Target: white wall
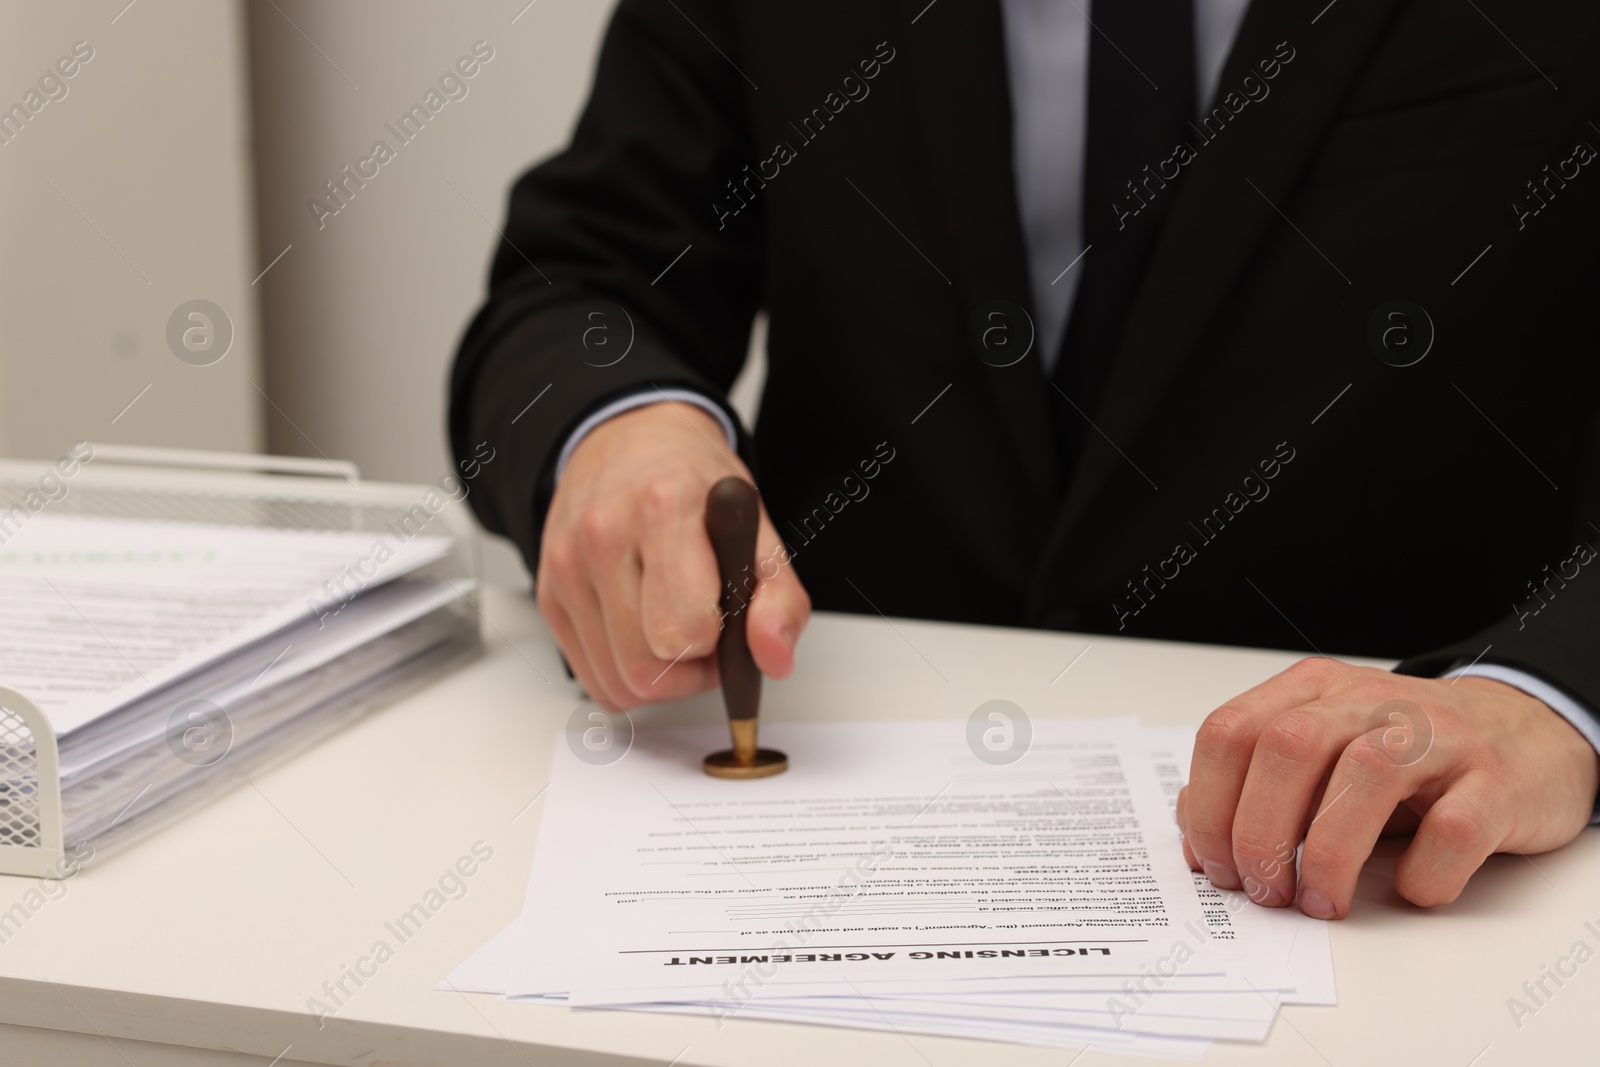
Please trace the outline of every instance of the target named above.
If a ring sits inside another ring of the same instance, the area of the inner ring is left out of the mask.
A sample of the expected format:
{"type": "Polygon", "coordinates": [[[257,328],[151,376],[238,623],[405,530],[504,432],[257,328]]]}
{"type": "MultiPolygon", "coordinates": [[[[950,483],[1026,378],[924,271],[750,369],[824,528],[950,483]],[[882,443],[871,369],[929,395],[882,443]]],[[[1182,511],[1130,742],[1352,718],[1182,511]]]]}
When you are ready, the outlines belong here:
{"type": "MultiPolygon", "coordinates": [[[[467,320],[483,293],[489,257],[509,184],[517,173],[564,142],[586,93],[598,40],[611,6],[601,0],[548,0],[508,2],[399,3],[249,0],[262,248],[293,247],[262,283],[270,392],[283,411],[268,418],[268,443],[273,452],[354,459],[368,478],[433,482],[452,470],[443,431],[448,364],[467,320]],[[386,129],[481,40],[494,54],[466,84],[467,96],[451,101],[405,146],[386,129]],[[307,202],[382,138],[397,155],[320,226],[307,202]]],[[[504,546],[485,556],[495,578],[526,581],[504,546]]]]}
{"type": "MultiPolygon", "coordinates": [[[[460,334],[480,298],[508,187],[518,173],[565,143],[586,94],[612,0],[458,0],[449,3],[279,0],[0,0],[0,108],[18,103],[79,40],[94,54],[0,149],[0,454],[47,458],[77,439],[354,459],[369,479],[435,482],[452,469],[443,433],[447,370],[460,334]],[[180,360],[168,346],[167,323],[177,307],[195,298],[215,302],[232,322],[234,338],[226,357],[208,367],[180,360]],[[386,129],[481,39],[494,55],[413,141],[403,146],[386,129]],[[382,137],[398,148],[394,159],[320,226],[306,203],[382,137]]],[[[490,578],[517,583],[527,578],[508,546],[492,546],[485,558],[490,578]]],[[[758,361],[735,395],[749,418],[761,377],[758,361]]]]}
{"type": "Polygon", "coordinates": [[[247,105],[242,8],[233,0],[146,0],[122,11],[126,0],[0,2],[0,108],[35,107],[26,122],[13,117],[0,141],[0,454],[53,457],[76,439],[252,451],[261,447],[257,316],[251,280],[261,268],[254,248],[253,197],[245,127],[247,105]],[[200,297],[221,306],[234,326],[233,346],[219,362],[202,368],[180,360],[167,346],[167,320],[179,305],[200,297]],[[81,40],[80,54],[93,54],[67,79],[53,68],[81,40]]]}
{"type": "MultiPolygon", "coordinates": [[[[447,371],[460,334],[483,294],[488,262],[510,184],[518,173],[565,144],[589,87],[601,32],[612,11],[612,0],[454,0],[450,3],[315,2],[311,0],[248,0],[261,246],[265,259],[291,248],[262,282],[268,391],[281,410],[268,412],[268,443],[273,452],[354,459],[368,478],[433,482],[452,470],[443,432],[447,371]],[[480,40],[494,51],[459,99],[449,100],[408,145],[386,130],[480,40]],[[307,205],[347,164],[353,169],[381,138],[396,155],[321,223],[307,205]]],[[[527,577],[507,545],[486,552],[486,569],[491,579],[523,583],[527,577]]]]}

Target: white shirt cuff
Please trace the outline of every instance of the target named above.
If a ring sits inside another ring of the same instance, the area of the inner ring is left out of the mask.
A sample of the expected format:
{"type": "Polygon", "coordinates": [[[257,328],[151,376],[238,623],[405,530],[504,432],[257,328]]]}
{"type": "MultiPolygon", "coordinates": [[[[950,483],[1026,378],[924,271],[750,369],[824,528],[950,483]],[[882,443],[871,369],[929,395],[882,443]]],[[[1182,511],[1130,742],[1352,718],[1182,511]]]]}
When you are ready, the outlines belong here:
{"type": "Polygon", "coordinates": [[[568,437],[558,455],[554,478],[558,483],[573,452],[582,439],[602,423],[618,415],[637,408],[663,402],[680,402],[690,404],[711,414],[722,427],[730,450],[736,451],[738,443],[737,428],[724,410],[714,402],[700,393],[687,389],[650,387],[618,398],[596,410],[583,420],[568,437]]]}
{"type": "MultiPolygon", "coordinates": [[[[1478,664],[1455,667],[1445,673],[1442,678],[1485,677],[1510,685],[1543,702],[1573,726],[1596,750],[1600,752],[1600,717],[1583,703],[1539,678],[1518,669],[1496,664],[1478,664]]],[[[1590,825],[1600,822],[1600,798],[1597,798],[1596,810],[1590,825]]]]}

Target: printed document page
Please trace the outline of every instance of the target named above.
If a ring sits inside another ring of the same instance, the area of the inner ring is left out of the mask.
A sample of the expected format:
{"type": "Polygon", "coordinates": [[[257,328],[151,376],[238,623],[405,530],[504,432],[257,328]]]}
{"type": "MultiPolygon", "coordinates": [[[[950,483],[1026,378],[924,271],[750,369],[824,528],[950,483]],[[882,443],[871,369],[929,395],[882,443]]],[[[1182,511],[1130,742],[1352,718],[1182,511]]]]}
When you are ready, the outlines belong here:
{"type": "Polygon", "coordinates": [[[35,700],[62,736],[138,697],[296,621],[337,612],[361,592],[440,558],[450,549],[448,538],[362,532],[328,532],[39,514],[0,545],[0,679],[35,700]]]}
{"type": "Polygon", "coordinates": [[[516,1002],[738,1018],[814,1023],[1196,1059],[1211,1040],[1264,1041],[1284,1004],[1336,1004],[1327,924],[1288,909],[1262,908],[1166,861],[1182,852],[1171,812],[1189,762],[1193,729],[1133,727],[1119,720],[1059,720],[1034,726],[1034,743],[1007,766],[987,766],[981,743],[966,744],[959,723],[768,727],[768,742],[789,748],[796,765],[790,791],[708,782],[697,772],[699,754],[723,741],[720,731],[651,733],[631,747],[601,712],[559,742],[524,913],[439,985],[443,989],[503,993],[516,1002]],[[1082,926],[1104,938],[1107,955],[1056,954],[1055,947],[1095,947],[1082,926]],[[1136,886],[1109,903],[1096,889],[1121,878],[1136,886]],[[1152,911],[1199,916],[1160,927],[1152,911]],[[1111,820],[1125,792],[1131,819],[1111,820]],[[1060,879],[1063,865],[1079,872],[1075,882],[1060,879]]]}
{"type": "Polygon", "coordinates": [[[768,725],[762,742],[788,751],[791,770],[771,779],[729,782],[704,776],[699,760],[728,741],[722,729],[642,731],[620,758],[612,746],[593,747],[595,726],[559,738],[522,927],[527,947],[507,994],[567,993],[573,1003],[717,996],[731,980],[807,984],[1131,974],[1169,950],[1175,935],[1204,923],[1192,879],[1172,841],[1171,817],[1135,724],[1124,720],[1036,721],[1025,757],[1007,766],[990,765],[969,744],[964,722],[768,725]]]}

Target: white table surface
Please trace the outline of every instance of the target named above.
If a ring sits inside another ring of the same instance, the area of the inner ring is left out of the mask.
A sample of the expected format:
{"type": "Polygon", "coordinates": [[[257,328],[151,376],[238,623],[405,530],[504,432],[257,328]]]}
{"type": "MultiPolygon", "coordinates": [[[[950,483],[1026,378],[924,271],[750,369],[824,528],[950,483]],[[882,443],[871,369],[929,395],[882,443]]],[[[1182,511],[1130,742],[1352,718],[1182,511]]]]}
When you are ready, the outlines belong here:
{"type": "MultiPolygon", "coordinates": [[[[649,1065],[952,1067],[959,1065],[1064,1065],[1075,1053],[1022,1046],[822,1027],[531,1006],[435,990],[433,985],[520,912],[535,839],[553,741],[580,699],[528,597],[490,588],[485,595],[487,654],[65,884],[67,894],[42,906],[0,943],[0,1064],[112,1065],[315,1064],[649,1065]],[[494,856],[320,1029],[306,1002],[386,934],[386,928],[481,839],[494,856]]],[[[1456,904],[1426,912],[1405,904],[1389,886],[1395,849],[1387,847],[1367,865],[1353,915],[1331,930],[1341,1006],[1285,1008],[1265,1046],[1215,1044],[1207,1064],[1510,1064],[1596,1062],[1600,962],[1587,962],[1518,1026],[1507,1002],[1581,940],[1600,951],[1600,863],[1600,832],[1591,830],[1563,851],[1535,858],[1494,856],[1456,904]]],[[[1136,713],[1149,723],[1197,723],[1213,706],[1297,658],[1285,653],[819,614],[803,639],[795,677],[766,687],[765,721],[944,718],[958,728],[982,701],[1009,698],[1035,717],[1136,713]]],[[[715,695],[633,713],[636,727],[720,721],[715,695]]],[[[0,914],[37,884],[0,876],[0,914]]],[[[1133,1063],[1126,1055],[1089,1051],[1075,1065],[1133,1063]]]]}

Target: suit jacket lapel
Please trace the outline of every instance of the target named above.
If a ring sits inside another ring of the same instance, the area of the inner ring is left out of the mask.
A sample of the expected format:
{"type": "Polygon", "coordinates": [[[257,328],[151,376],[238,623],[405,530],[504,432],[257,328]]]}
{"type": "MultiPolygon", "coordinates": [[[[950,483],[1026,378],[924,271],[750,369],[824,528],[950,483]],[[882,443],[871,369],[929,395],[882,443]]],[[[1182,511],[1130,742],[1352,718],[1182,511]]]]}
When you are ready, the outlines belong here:
{"type": "MultiPolygon", "coordinates": [[[[1032,312],[1027,260],[1016,197],[1012,149],[1012,118],[1000,0],[941,0],[931,8],[927,0],[900,0],[906,21],[905,51],[912,69],[921,134],[926,148],[929,175],[953,262],[944,265],[950,274],[965,318],[991,300],[1008,300],[1032,312]]],[[[1020,361],[1006,367],[989,366],[972,353],[973,372],[982,377],[997,403],[1019,460],[1044,515],[1054,510],[1058,492],[1054,444],[1038,343],[1020,361]]]]}
{"type": "Polygon", "coordinates": [[[1050,593],[1048,577],[1065,565],[1056,558],[1064,541],[1110,476],[1129,463],[1116,449],[1130,450],[1173,385],[1210,322],[1270,229],[1284,224],[1276,206],[1284,204],[1388,18],[1395,0],[1340,3],[1321,13],[1313,25],[1305,7],[1271,0],[1255,0],[1247,11],[1221,76],[1214,106],[1250,74],[1261,80],[1258,63],[1273,59],[1282,41],[1295,52],[1269,85],[1267,98],[1247,105],[1210,143],[1199,144],[1177,193],[1093,419],[1101,433],[1090,433],[1071,477],[1034,594],[1036,610],[1050,593]]]}

